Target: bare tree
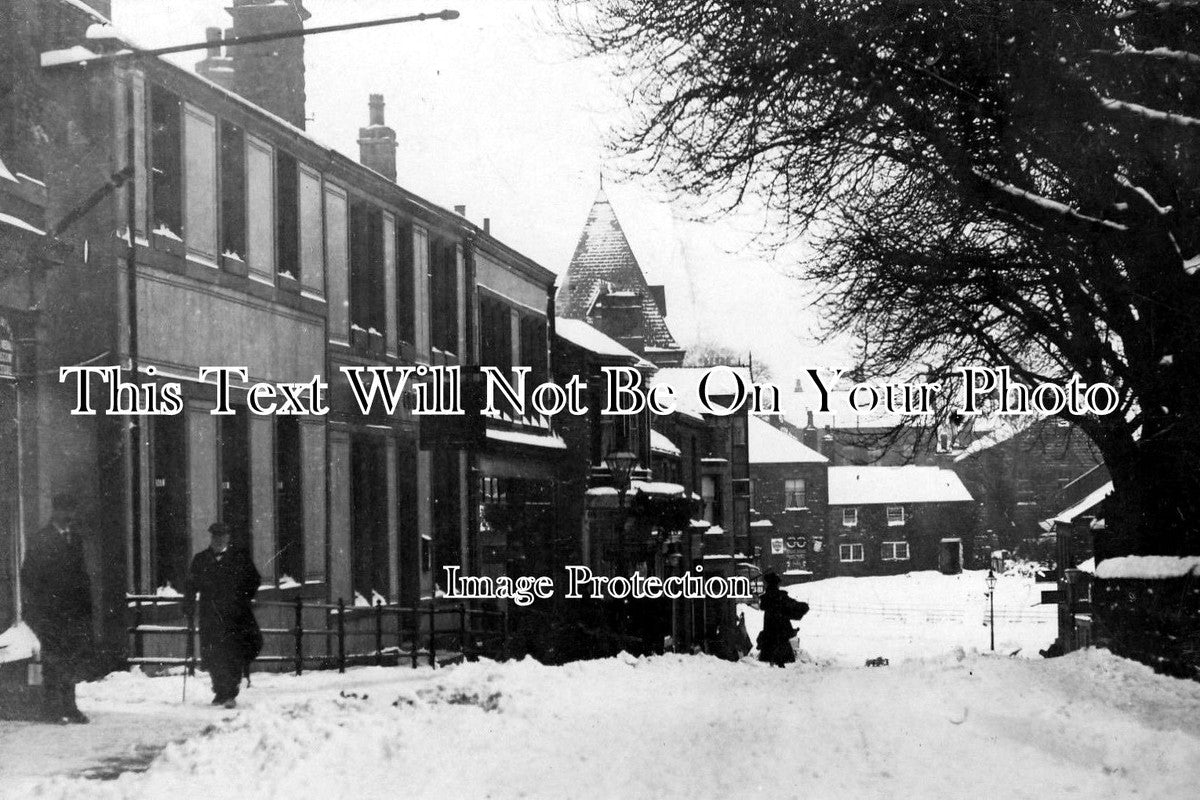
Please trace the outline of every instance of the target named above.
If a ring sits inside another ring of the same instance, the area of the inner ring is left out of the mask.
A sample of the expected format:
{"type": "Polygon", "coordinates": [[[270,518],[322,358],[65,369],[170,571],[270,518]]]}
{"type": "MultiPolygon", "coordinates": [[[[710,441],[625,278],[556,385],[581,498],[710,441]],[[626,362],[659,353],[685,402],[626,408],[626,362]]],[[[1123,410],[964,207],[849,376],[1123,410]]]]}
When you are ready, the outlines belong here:
{"type": "Polygon", "coordinates": [[[616,143],[636,172],[654,173],[681,193],[727,199],[730,208],[756,194],[788,236],[812,236],[817,249],[806,271],[820,285],[830,331],[859,333],[868,344],[862,363],[869,373],[888,375],[917,371],[934,380],[948,378],[958,364],[1008,366],[1024,383],[1107,382],[1118,390],[1121,407],[1107,415],[1064,413],[1096,443],[1111,471],[1116,492],[1109,513],[1109,553],[1200,554],[1200,334],[1200,52],[1188,51],[1200,38],[1200,4],[1190,0],[1077,0],[1068,4],[1030,0],[679,0],[667,4],[626,0],[561,1],[560,15],[589,52],[610,56],[635,83],[636,122],[616,143]]]}
{"type": "Polygon", "coordinates": [[[744,366],[749,368],[752,380],[756,382],[769,382],[772,378],[772,373],[768,364],[760,359],[754,359],[752,354],[740,354],[732,348],[711,340],[700,340],[690,345],[683,366],[705,367],[722,366],[744,366]]]}

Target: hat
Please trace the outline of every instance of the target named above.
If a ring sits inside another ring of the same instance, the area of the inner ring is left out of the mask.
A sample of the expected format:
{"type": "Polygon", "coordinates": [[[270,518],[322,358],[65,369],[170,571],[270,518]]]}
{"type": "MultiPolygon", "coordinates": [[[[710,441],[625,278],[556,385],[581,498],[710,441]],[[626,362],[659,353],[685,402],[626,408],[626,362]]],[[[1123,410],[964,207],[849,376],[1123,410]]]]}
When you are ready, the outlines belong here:
{"type": "Polygon", "coordinates": [[[774,572],[768,572],[764,574],[762,579],[765,586],[774,587],[780,586],[781,582],[780,576],[774,572]]]}
{"type": "Polygon", "coordinates": [[[229,536],[231,535],[229,527],[225,523],[217,522],[209,526],[208,531],[212,537],[225,536],[229,536]]]}
{"type": "Polygon", "coordinates": [[[73,511],[77,510],[78,506],[78,502],[72,494],[66,493],[58,493],[53,496],[51,505],[52,510],[73,511]]]}

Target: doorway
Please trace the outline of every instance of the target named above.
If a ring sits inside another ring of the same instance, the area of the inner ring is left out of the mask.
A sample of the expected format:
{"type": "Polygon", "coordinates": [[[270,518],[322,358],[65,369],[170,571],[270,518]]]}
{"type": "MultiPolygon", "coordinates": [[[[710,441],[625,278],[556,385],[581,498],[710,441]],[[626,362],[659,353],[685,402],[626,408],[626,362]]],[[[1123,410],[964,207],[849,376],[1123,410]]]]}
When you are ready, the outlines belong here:
{"type": "Polygon", "coordinates": [[[944,538],[940,540],[939,555],[939,571],[945,574],[957,574],[962,572],[962,538],[944,538]]]}

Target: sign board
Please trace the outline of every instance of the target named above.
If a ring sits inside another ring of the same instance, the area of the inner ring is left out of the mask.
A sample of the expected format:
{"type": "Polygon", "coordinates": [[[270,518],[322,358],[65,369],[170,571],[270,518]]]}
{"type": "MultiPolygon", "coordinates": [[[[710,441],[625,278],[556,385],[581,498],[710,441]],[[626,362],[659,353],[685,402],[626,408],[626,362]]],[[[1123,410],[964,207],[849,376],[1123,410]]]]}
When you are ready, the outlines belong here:
{"type": "Polygon", "coordinates": [[[13,336],[6,319],[0,318],[0,378],[14,379],[15,375],[15,352],[13,336]]]}
{"type": "Polygon", "coordinates": [[[771,554],[776,555],[782,554],[785,552],[784,541],[782,538],[771,538],[771,554]]]}

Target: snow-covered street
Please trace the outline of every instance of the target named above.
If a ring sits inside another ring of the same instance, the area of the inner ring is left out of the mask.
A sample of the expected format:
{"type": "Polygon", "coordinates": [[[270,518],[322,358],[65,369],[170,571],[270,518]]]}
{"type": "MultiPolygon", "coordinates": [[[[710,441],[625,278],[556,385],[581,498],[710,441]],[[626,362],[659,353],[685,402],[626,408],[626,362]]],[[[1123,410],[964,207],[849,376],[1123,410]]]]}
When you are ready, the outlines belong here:
{"type": "MultiPolygon", "coordinates": [[[[798,648],[816,662],[860,666],[868,659],[882,657],[893,663],[900,659],[938,657],[956,650],[987,652],[991,646],[989,601],[986,593],[985,570],[967,570],[953,576],[931,571],[921,571],[891,576],[833,578],[789,587],[788,594],[811,605],[811,612],[799,625],[798,648]]],[[[998,576],[994,601],[996,653],[1039,659],[1039,651],[1051,645],[1057,634],[1056,606],[1041,603],[1041,590],[1057,588],[1053,583],[1037,583],[1034,577],[1015,570],[998,576]]],[[[752,640],[761,627],[761,614],[752,607],[742,606],[752,640]]]]}
{"type": "Polygon", "coordinates": [[[180,679],[116,675],[85,688],[82,705],[95,719],[91,732],[178,736],[145,771],[103,780],[74,776],[39,779],[13,760],[46,757],[24,737],[77,737],[82,727],[1,729],[4,797],[95,798],[222,798],[545,797],[986,797],[1192,797],[1200,775],[1200,684],[1153,675],[1147,668],[1100,651],[1086,651],[1050,661],[974,655],[908,662],[878,669],[804,665],[778,671],[748,660],[734,664],[706,657],[618,658],[549,668],[533,662],[471,664],[445,669],[362,668],[348,675],[259,676],[238,711],[212,710],[203,691],[189,692],[188,706],[179,707],[180,679]]]}
{"type": "MultiPolygon", "coordinates": [[[[1039,798],[1050,796],[1183,798],[1194,796],[1200,767],[1200,683],[1170,679],[1103,651],[1086,651],[1046,661],[1035,654],[1054,638],[1053,608],[1037,605],[1039,587],[1029,577],[1003,575],[997,587],[997,655],[990,655],[981,572],[953,576],[925,573],[876,578],[834,579],[789,588],[814,609],[799,625],[801,662],[779,671],[749,658],[735,664],[703,656],[624,657],[552,667],[528,661],[501,664],[484,662],[440,669],[370,668],[302,675],[256,674],[237,711],[212,708],[205,676],[190,679],[186,704],[181,702],[182,677],[120,673],[80,687],[81,705],[94,721],[87,727],[0,723],[0,794],[5,798],[265,798],[484,797],[576,797],[1039,798]],[[863,657],[887,657],[889,666],[866,669],[863,657]]],[[[758,630],[758,611],[746,609],[751,636],[758,630]]]]}

